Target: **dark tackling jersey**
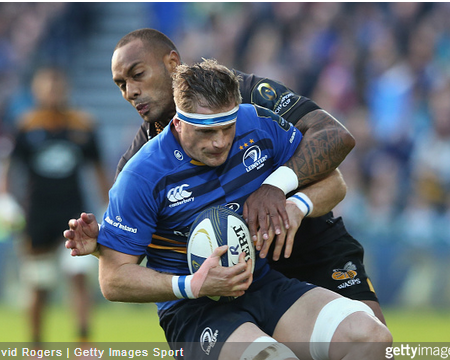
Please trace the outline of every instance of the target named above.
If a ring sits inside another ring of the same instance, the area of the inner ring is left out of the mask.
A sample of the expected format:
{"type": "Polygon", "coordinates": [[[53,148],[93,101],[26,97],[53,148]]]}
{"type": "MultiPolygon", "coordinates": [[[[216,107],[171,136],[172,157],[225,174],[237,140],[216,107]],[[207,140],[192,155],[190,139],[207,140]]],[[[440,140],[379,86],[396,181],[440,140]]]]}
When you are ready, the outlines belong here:
{"type": "MultiPolygon", "coordinates": [[[[314,102],[307,98],[297,94],[285,86],[273,80],[256,76],[252,74],[247,74],[236,71],[242,78],[240,85],[241,95],[244,103],[256,104],[267,108],[282,116],[285,119],[295,125],[300,118],[314,110],[321,109],[314,102]]],[[[272,262],[273,267],[282,272],[284,268],[288,268],[293,264],[297,263],[296,254],[310,250],[328,243],[347,233],[344,226],[341,218],[334,218],[332,212],[321,217],[313,218],[308,217],[303,220],[295,238],[293,253],[289,259],[281,259],[276,262],[272,262]]],[[[156,136],[157,132],[154,124],[144,122],[141,126],[131,146],[121,159],[118,166],[116,175],[120,172],[127,161],[151,138],[156,136]]],[[[273,257],[269,254],[269,261],[273,257]]]]}

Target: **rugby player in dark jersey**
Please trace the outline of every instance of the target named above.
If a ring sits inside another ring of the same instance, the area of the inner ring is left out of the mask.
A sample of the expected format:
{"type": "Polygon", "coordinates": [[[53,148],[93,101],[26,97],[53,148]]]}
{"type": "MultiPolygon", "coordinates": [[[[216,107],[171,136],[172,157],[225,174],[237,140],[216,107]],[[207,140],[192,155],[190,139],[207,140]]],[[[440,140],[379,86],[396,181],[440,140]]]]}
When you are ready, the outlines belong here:
{"type": "MultiPolygon", "coordinates": [[[[364,249],[346,230],[341,218],[335,218],[330,210],[345,197],[345,186],[337,168],[354,146],[354,140],[351,134],[335,119],[311,100],[301,96],[276,81],[238,72],[242,78],[240,91],[244,103],[253,103],[270,109],[295,125],[302,133],[304,137],[295,155],[285,165],[294,171],[298,178],[298,186],[313,206],[312,211],[303,219],[293,242],[285,242],[283,227],[288,228],[288,216],[285,209],[286,194],[277,186],[263,185],[249,197],[244,207],[244,216],[248,223],[251,234],[255,237],[259,226],[257,247],[262,257],[268,256],[272,267],[288,276],[313,283],[337,292],[347,297],[365,302],[384,323],[384,318],[374,290],[363,264],[364,249]],[[276,235],[273,243],[269,230],[276,235]]],[[[174,44],[164,34],[152,29],[141,29],[130,33],[123,37],[116,46],[112,61],[113,80],[120,89],[124,98],[134,106],[144,120],[131,146],[119,161],[116,176],[127,162],[149,139],[155,136],[165,127],[175,114],[171,78],[171,74],[182,60],[174,44]]],[[[97,247],[98,224],[93,214],[82,213],[80,218],[69,220],[69,229],[64,232],[67,247],[74,257],[94,253],[97,247]]]]}
{"type": "Polygon", "coordinates": [[[29,290],[29,316],[31,336],[30,340],[34,342],[42,342],[45,332],[46,308],[49,304],[51,292],[56,289],[61,271],[67,278],[76,315],[79,340],[86,341],[89,335],[90,319],[90,299],[88,273],[96,264],[88,259],[73,259],[64,251],[61,258],[61,230],[69,217],[76,216],[85,207],[80,179],[84,166],[90,164],[94,166],[98,189],[101,193],[101,201],[107,201],[109,184],[101,161],[95,127],[90,114],[72,107],[69,102],[69,86],[65,73],[54,67],[46,67],[37,70],[32,79],[31,88],[34,102],[34,106],[22,114],[18,122],[14,148],[9,160],[12,178],[6,175],[9,169],[5,169],[5,189],[15,193],[20,189],[15,184],[18,180],[21,185],[20,190],[25,193],[22,204],[25,210],[26,224],[24,231],[24,243],[20,246],[22,263],[20,264],[21,278],[29,290]],[[17,166],[25,172],[14,172],[17,166]]]}

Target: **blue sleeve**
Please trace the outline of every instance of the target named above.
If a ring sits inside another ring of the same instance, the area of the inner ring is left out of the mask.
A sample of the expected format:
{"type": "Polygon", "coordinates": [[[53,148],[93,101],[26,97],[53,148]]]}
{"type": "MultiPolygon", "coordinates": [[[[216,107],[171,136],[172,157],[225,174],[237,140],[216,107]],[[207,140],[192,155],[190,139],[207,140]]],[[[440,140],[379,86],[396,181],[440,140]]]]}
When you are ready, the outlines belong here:
{"type": "Polygon", "coordinates": [[[268,133],[268,137],[272,140],[274,166],[277,168],[282,165],[292,157],[300,143],[302,139],[302,133],[289,122],[279,115],[268,109],[255,105],[256,113],[261,120],[260,122],[262,130],[268,133]]]}
{"type": "Polygon", "coordinates": [[[109,207],[104,215],[98,238],[98,243],[120,252],[132,255],[140,255],[144,254],[155,230],[156,224],[157,205],[151,195],[150,186],[146,180],[137,174],[130,171],[124,170],[119,176],[109,193],[109,207]]]}

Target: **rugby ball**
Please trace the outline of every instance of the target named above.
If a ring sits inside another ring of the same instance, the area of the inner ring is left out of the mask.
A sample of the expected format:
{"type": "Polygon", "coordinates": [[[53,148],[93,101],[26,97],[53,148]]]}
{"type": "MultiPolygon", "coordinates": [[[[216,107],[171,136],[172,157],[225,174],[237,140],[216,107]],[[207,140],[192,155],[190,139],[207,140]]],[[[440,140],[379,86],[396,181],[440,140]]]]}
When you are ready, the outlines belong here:
{"type": "MultiPolygon", "coordinates": [[[[230,209],[223,206],[216,206],[205,210],[198,215],[191,227],[190,233],[187,246],[187,257],[190,273],[193,274],[199,269],[202,264],[213,252],[215,248],[224,245],[228,245],[228,250],[221,258],[221,266],[229,267],[238,263],[239,255],[244,251],[246,261],[252,258],[252,271],[253,273],[256,258],[255,253],[255,248],[250,236],[248,228],[245,222],[240,216],[230,209]]],[[[214,300],[219,300],[220,297],[210,297],[214,300]]]]}

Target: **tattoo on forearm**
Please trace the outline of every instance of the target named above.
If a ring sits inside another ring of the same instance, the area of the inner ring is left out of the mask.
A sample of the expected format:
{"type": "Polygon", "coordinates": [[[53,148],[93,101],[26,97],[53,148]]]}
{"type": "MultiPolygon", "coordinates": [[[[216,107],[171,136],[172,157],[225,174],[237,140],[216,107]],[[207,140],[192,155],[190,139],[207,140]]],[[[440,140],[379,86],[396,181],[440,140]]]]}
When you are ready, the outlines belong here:
{"type": "Polygon", "coordinates": [[[298,122],[296,126],[303,134],[302,142],[291,159],[285,164],[296,172],[299,178],[299,188],[313,182],[322,179],[337,168],[354,146],[354,139],[345,127],[330,115],[324,111],[318,111],[314,111],[306,115],[298,122]]]}

